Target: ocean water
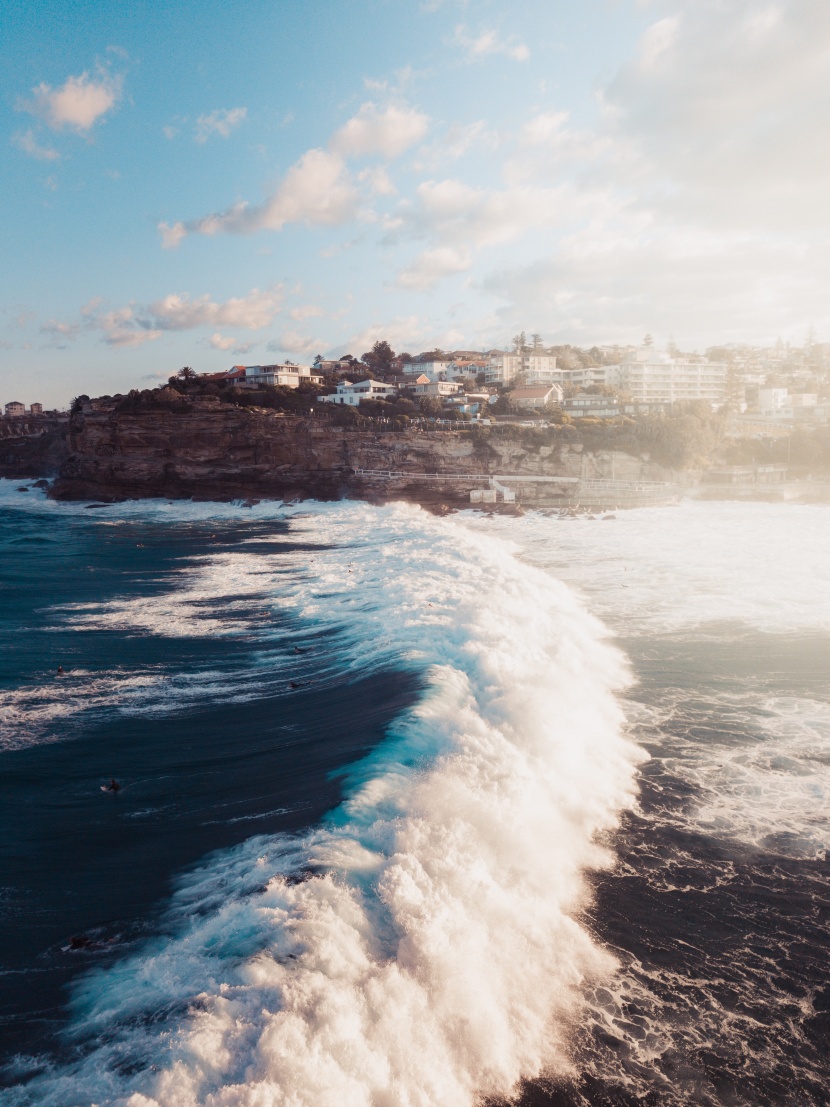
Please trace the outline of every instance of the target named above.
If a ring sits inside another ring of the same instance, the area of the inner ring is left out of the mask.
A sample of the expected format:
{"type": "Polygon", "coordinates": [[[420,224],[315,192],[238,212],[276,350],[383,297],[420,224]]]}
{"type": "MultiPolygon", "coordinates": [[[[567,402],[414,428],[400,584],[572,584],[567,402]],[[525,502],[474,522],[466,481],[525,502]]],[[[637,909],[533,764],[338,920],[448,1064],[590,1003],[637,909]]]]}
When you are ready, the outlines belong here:
{"type": "Polygon", "coordinates": [[[408,504],[194,505],[156,501],[99,508],[51,504],[39,492],[0,482],[0,638],[0,1015],[3,1103],[327,1107],[461,1107],[518,1100],[528,1105],[825,1104],[828,1100],[830,842],[830,509],[821,506],[698,504],[626,512],[609,521],[462,514],[439,520],[408,504]],[[116,796],[101,790],[112,776],[122,785],[116,796]]]}

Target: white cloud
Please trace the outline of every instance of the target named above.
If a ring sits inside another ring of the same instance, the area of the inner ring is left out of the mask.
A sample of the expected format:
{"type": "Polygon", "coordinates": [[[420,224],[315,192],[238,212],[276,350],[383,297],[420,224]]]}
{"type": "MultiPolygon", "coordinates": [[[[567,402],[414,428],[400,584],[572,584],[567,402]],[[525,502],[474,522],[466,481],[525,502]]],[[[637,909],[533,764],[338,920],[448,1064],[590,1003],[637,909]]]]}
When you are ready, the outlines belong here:
{"type": "Polygon", "coordinates": [[[60,154],[56,149],[39,145],[31,129],[25,132],[14,134],[12,138],[13,145],[28,155],[39,160],[50,161],[60,160],[60,154]]]}
{"type": "Polygon", "coordinates": [[[212,134],[216,134],[224,138],[228,138],[233,130],[243,122],[247,116],[247,107],[237,107],[232,109],[217,109],[205,115],[201,115],[197,118],[195,130],[195,141],[200,144],[204,144],[212,134]]]}
{"type": "Polygon", "coordinates": [[[234,347],[237,341],[236,338],[224,336],[217,332],[212,335],[209,339],[209,345],[215,349],[226,351],[234,347]]]}
{"type": "MultiPolygon", "coordinates": [[[[229,327],[253,330],[260,330],[271,324],[282,308],[283,291],[280,285],[265,290],[253,289],[245,296],[216,302],[207,294],[194,298],[186,294],[173,293],[147,305],[131,304],[108,310],[100,297],[94,298],[81,309],[81,325],[85,330],[100,331],[107,345],[122,347],[134,347],[160,338],[165,332],[190,330],[202,327],[229,327]]],[[[208,340],[213,348],[241,350],[237,340],[224,338],[217,329],[208,340]]],[[[75,329],[76,325],[60,324],[75,329]]]]}
{"type": "Polygon", "coordinates": [[[326,344],[312,336],[305,336],[296,331],[289,330],[282,333],[278,340],[270,342],[266,347],[269,351],[274,352],[311,356],[326,348],[326,344]]]}
{"type": "Polygon", "coordinates": [[[417,236],[426,236],[446,245],[452,245],[459,249],[490,246],[514,241],[529,232],[551,227],[573,216],[574,198],[563,185],[556,189],[522,186],[499,190],[472,187],[457,179],[446,179],[442,181],[427,181],[417,187],[415,204],[402,208],[402,226],[417,236]]]}
{"type": "Polygon", "coordinates": [[[142,314],[150,326],[163,330],[185,330],[203,326],[226,326],[257,330],[268,326],[282,308],[283,291],[280,285],[266,290],[253,289],[247,296],[220,302],[213,301],[208,294],[194,299],[185,294],[171,294],[151,304],[142,314]]]}
{"type": "Polygon", "coordinates": [[[523,43],[516,40],[514,35],[508,39],[500,38],[495,30],[487,30],[471,37],[463,23],[456,27],[455,42],[465,53],[468,61],[476,61],[495,54],[502,54],[516,61],[526,61],[530,56],[529,48],[523,43]]]}
{"type": "Polygon", "coordinates": [[[176,248],[188,232],[183,222],[180,221],[170,225],[165,222],[159,223],[157,228],[161,235],[163,248],[167,249],[176,248]]]}
{"type": "Polygon", "coordinates": [[[360,210],[361,194],[357,185],[362,181],[373,195],[390,195],[395,189],[382,167],[361,175],[356,182],[346,166],[346,158],[373,155],[396,158],[426,133],[428,118],[417,111],[392,106],[382,110],[372,103],[368,103],[332,137],[329,149],[311,148],[287,171],[275,191],[261,204],[253,205],[243,200],[224,210],[198,219],[157,224],[164,248],[175,248],[187,234],[213,235],[223,233],[247,234],[262,230],[280,231],[287,223],[300,223],[315,226],[335,226],[356,218],[360,210]]]}
{"type": "Polygon", "coordinates": [[[394,195],[397,191],[384,166],[375,166],[362,170],[358,175],[358,180],[368,185],[371,196],[383,196],[394,195]]]}
{"type": "Polygon", "coordinates": [[[239,202],[229,209],[192,221],[158,225],[165,248],[175,247],[188,234],[250,233],[263,229],[279,231],[286,223],[300,222],[312,225],[335,225],[352,219],[357,211],[359,196],[341,157],[320,149],[314,149],[307,152],[285,175],[276,191],[262,205],[251,205],[246,201],[239,202]]]}
{"type": "Polygon", "coordinates": [[[39,116],[54,130],[68,128],[80,133],[88,132],[94,124],[112,110],[120,98],[122,89],[122,77],[102,70],[97,78],[92,78],[87,71],[77,76],[71,76],[57,89],[43,82],[33,89],[33,100],[19,102],[18,108],[39,116]]]}
{"type": "Polygon", "coordinates": [[[570,341],[637,340],[647,331],[676,336],[693,345],[733,340],[764,339],[799,328],[802,334],[811,322],[825,327],[830,321],[824,290],[830,282],[830,260],[820,243],[805,253],[800,243],[783,237],[760,240],[752,235],[687,228],[658,228],[634,224],[595,232],[583,231],[564,242],[555,254],[493,273],[485,279],[486,289],[504,301],[503,315],[512,319],[535,318],[540,328],[570,341]]]}
{"type": "Polygon", "coordinates": [[[373,323],[353,335],[343,347],[338,347],[338,352],[351,352],[358,357],[364,352],[371,349],[375,342],[386,339],[398,352],[410,346],[420,345],[425,336],[429,334],[429,325],[415,315],[396,317],[384,323],[373,323]]]}
{"type": "Polygon", "coordinates": [[[208,344],[211,348],[223,351],[231,350],[236,355],[248,353],[257,344],[253,342],[240,343],[238,339],[224,335],[216,331],[208,340],[208,344]]]}
{"type": "Polygon", "coordinates": [[[402,288],[419,291],[431,288],[443,278],[470,269],[471,257],[467,250],[444,246],[422,252],[412,264],[398,274],[397,283],[402,288]]]}
{"type": "Polygon", "coordinates": [[[499,137],[496,131],[488,127],[484,119],[465,125],[454,124],[442,135],[418,151],[418,157],[414,167],[417,171],[431,170],[471,154],[491,153],[497,149],[499,144],[499,137]]]}
{"type": "Polygon", "coordinates": [[[424,137],[428,128],[428,117],[416,110],[393,106],[381,110],[372,102],[363,105],[357,114],[332,136],[330,147],[334,152],[348,158],[377,155],[390,159],[396,158],[424,137]]]}
{"type": "Polygon", "coordinates": [[[292,308],[288,313],[290,318],[295,321],[301,321],[307,318],[318,317],[323,316],[323,309],[316,305],[309,304],[292,308]]]}
{"type": "Polygon", "coordinates": [[[830,180],[830,83],[826,78],[830,45],[830,8],[824,0],[787,0],[763,5],[740,0],[683,4],[673,0],[667,16],[656,21],[646,33],[636,56],[604,90],[607,134],[637,153],[630,166],[639,173],[638,193],[672,216],[761,230],[826,227],[824,212],[830,180]]]}
{"type": "Polygon", "coordinates": [[[77,323],[68,323],[55,320],[50,320],[39,328],[42,333],[56,339],[74,339],[77,335],[80,328],[77,323]]]}
{"type": "Polygon", "coordinates": [[[91,321],[92,325],[103,332],[104,342],[108,345],[121,348],[133,348],[161,338],[162,331],[139,322],[132,307],[124,307],[95,316],[91,321]]]}

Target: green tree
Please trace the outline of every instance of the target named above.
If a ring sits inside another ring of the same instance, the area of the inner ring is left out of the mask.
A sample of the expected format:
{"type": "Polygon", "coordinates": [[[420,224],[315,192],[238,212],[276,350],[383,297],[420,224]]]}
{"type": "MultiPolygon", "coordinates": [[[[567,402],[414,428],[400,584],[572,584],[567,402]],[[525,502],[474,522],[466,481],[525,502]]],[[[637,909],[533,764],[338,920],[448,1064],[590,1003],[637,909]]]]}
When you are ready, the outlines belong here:
{"type": "Polygon", "coordinates": [[[382,377],[392,373],[395,352],[386,340],[380,340],[374,343],[372,350],[363,354],[362,361],[368,366],[372,373],[382,377]]]}

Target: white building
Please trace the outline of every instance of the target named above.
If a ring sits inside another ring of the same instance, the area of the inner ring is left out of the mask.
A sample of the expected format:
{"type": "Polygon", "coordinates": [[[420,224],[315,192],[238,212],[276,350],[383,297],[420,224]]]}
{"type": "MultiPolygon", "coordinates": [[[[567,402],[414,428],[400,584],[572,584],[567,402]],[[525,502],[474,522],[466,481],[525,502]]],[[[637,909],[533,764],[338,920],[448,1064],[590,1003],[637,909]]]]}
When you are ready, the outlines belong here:
{"type": "Polygon", "coordinates": [[[538,351],[531,350],[520,353],[497,352],[491,355],[485,371],[485,380],[487,384],[505,385],[522,375],[527,386],[536,386],[558,383],[561,379],[561,375],[557,369],[555,356],[542,353],[538,351]]]}
{"type": "Polygon", "coordinates": [[[411,371],[426,375],[433,382],[442,379],[446,379],[447,374],[451,361],[436,361],[412,363],[410,367],[411,371]]]}
{"type": "Polygon", "coordinates": [[[621,387],[621,367],[618,363],[614,365],[607,365],[583,367],[562,370],[559,377],[560,383],[572,385],[582,390],[594,386],[606,386],[614,388],[621,387]]]}
{"type": "Polygon", "coordinates": [[[342,381],[337,385],[335,394],[322,395],[317,398],[322,402],[344,405],[357,406],[363,399],[385,399],[397,394],[396,388],[392,385],[370,379],[355,383],[347,381],[342,381]]]}
{"type": "Polygon", "coordinates": [[[704,358],[675,358],[646,346],[633,351],[624,358],[620,365],[619,387],[628,392],[635,403],[673,403],[679,401],[700,400],[712,403],[722,403],[725,397],[727,364],[719,362],[711,362],[704,358]]]}
{"type": "Polygon", "coordinates": [[[431,382],[416,383],[413,390],[416,396],[435,396],[439,397],[456,395],[460,392],[462,387],[460,383],[449,381],[429,381],[431,382]]]}
{"type": "Polygon", "coordinates": [[[266,386],[278,386],[296,388],[302,383],[317,385],[322,384],[323,378],[312,371],[311,367],[285,363],[283,364],[244,366],[234,367],[234,372],[240,369],[244,369],[244,377],[239,381],[244,387],[259,388],[266,386]]]}
{"type": "Polygon", "coordinates": [[[25,415],[25,404],[15,401],[5,403],[5,413],[6,417],[19,417],[25,415]]]}
{"type": "Polygon", "coordinates": [[[769,388],[759,389],[758,398],[758,403],[759,413],[763,415],[774,415],[780,412],[782,408],[789,405],[788,389],[784,387],[780,388],[769,388]]]}

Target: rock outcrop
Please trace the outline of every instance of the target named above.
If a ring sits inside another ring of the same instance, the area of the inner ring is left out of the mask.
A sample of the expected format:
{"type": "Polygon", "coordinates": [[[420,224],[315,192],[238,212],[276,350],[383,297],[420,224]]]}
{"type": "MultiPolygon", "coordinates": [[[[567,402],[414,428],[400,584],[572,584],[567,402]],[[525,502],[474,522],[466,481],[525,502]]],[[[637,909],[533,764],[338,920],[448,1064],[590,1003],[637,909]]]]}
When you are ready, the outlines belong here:
{"type": "MultiPolygon", "coordinates": [[[[569,445],[556,430],[537,432],[515,426],[508,433],[469,429],[445,430],[337,427],[327,417],[302,417],[261,409],[242,408],[208,400],[196,400],[177,408],[132,412],[111,401],[90,401],[69,421],[68,454],[51,493],[57,498],[111,500],[152,497],[222,500],[269,497],[331,499],[352,496],[373,500],[410,499],[429,505],[468,503],[470,489],[486,487],[489,473],[581,476],[585,465],[580,445],[569,445]]],[[[644,465],[635,458],[619,455],[631,470],[630,477],[643,478],[644,465]]],[[[602,464],[593,455],[591,469],[602,464]]]]}

